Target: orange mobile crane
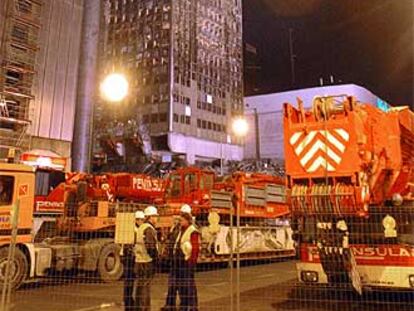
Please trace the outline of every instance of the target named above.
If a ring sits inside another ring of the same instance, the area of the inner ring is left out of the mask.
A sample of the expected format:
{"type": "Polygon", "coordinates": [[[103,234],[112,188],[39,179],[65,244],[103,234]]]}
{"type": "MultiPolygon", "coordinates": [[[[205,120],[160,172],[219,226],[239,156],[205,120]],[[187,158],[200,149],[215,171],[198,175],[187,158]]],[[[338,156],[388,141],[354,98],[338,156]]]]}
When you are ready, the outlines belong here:
{"type": "Polygon", "coordinates": [[[359,103],[353,97],[315,97],[312,109],[306,111],[300,101],[297,108],[285,103],[284,111],[285,155],[293,229],[300,246],[300,261],[297,266],[299,280],[306,284],[340,285],[351,288],[360,293],[367,288],[398,289],[414,289],[414,219],[413,215],[414,155],[414,113],[407,107],[389,107],[384,111],[372,105],[359,103]]]}

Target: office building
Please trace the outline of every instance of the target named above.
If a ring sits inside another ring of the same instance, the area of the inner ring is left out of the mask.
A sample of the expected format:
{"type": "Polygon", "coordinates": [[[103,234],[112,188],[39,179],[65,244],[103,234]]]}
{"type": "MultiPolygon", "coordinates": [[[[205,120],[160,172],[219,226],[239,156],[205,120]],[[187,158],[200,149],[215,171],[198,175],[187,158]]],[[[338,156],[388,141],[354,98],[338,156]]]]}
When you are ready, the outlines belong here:
{"type": "Polygon", "coordinates": [[[231,119],[243,113],[242,53],[242,11],[241,0],[108,0],[104,9],[105,23],[105,34],[102,44],[103,54],[100,61],[101,77],[113,71],[121,72],[127,76],[130,84],[129,96],[121,103],[112,103],[102,102],[95,110],[95,120],[94,135],[96,139],[95,154],[103,154],[110,163],[133,163],[138,161],[138,153],[151,153],[168,159],[175,155],[182,155],[190,164],[199,161],[210,161],[222,157],[235,160],[243,158],[240,140],[231,134],[231,119]]]}

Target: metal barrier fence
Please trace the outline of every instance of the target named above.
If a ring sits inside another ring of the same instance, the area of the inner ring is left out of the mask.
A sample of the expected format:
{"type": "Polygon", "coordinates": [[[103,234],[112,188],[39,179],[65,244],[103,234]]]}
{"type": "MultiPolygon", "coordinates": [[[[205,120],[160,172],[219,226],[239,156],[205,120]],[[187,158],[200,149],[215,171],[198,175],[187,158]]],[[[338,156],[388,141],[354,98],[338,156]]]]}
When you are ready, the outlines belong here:
{"type": "MultiPolygon", "coordinates": [[[[200,243],[199,263],[194,271],[198,302],[196,308],[178,308],[180,300],[177,296],[177,310],[362,310],[411,310],[414,302],[413,287],[412,248],[409,243],[410,236],[406,235],[410,223],[408,218],[399,232],[408,239],[403,247],[396,249],[395,240],[388,240],[380,247],[367,246],[353,249],[354,260],[347,260],[352,257],[346,249],[315,249],[312,243],[322,223],[309,217],[299,224],[290,222],[286,219],[275,222],[260,222],[251,220],[248,224],[237,216],[240,212],[235,207],[229,219],[221,222],[212,245],[210,238],[202,237],[200,243]],[[374,263],[370,268],[365,267],[372,261],[379,261],[377,254],[389,262],[385,267],[374,263]],[[360,296],[355,282],[356,272],[365,292],[360,296]],[[299,243],[294,244],[301,254],[294,255],[292,235],[299,243]],[[377,286],[367,285],[378,280],[377,286]],[[297,232],[303,232],[298,239],[297,232]]],[[[115,205],[116,212],[112,223],[98,222],[89,225],[99,226],[116,225],[115,237],[102,230],[93,236],[79,229],[88,223],[69,218],[65,220],[68,230],[55,235],[56,220],[51,214],[41,220],[41,225],[35,220],[34,232],[43,237],[49,232],[55,238],[45,237],[35,243],[33,258],[29,256],[26,261],[20,259],[20,254],[29,255],[23,247],[29,243],[21,243],[17,225],[19,217],[24,211],[16,205],[11,218],[11,243],[6,252],[0,252],[0,269],[3,280],[1,310],[66,310],[70,311],[103,310],[114,311],[125,310],[124,292],[129,276],[141,292],[140,301],[145,301],[145,287],[150,283],[151,308],[138,308],[129,310],[160,310],[165,306],[168,292],[175,297],[177,290],[182,300],[195,297],[191,289],[192,267],[169,259],[174,258],[174,250],[170,253],[169,247],[184,253],[183,234],[167,236],[173,232],[172,227],[165,227],[165,220],[160,209],[158,238],[162,245],[159,251],[162,258],[154,268],[157,272],[153,275],[142,265],[131,264],[132,270],[128,270],[128,252],[137,250],[128,246],[131,238],[138,245],[137,234],[134,228],[136,205],[115,205]],[[24,269],[26,280],[18,289],[14,288],[21,262],[28,265],[24,269]],[[78,235],[70,231],[76,228],[78,235]]],[[[90,210],[94,217],[107,217],[114,207],[97,205],[90,210]]],[[[205,228],[217,220],[200,218],[195,220],[199,232],[206,233],[205,228]]],[[[374,224],[367,223],[372,232],[375,228],[374,224]]],[[[338,234],[332,234],[331,238],[339,238],[338,234]]],[[[140,206],[139,211],[147,206],[140,206]]]]}

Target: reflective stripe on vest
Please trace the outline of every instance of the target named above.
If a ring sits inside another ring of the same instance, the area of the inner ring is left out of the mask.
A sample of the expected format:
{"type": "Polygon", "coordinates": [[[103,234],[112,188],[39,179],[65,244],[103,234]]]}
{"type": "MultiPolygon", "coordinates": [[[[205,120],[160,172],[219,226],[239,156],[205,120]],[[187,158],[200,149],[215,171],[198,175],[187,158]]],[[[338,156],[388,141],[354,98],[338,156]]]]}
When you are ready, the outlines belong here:
{"type": "Polygon", "coordinates": [[[148,253],[145,245],[144,234],[146,230],[146,229],[155,230],[151,224],[147,223],[142,223],[136,230],[136,243],[134,249],[135,257],[135,261],[139,263],[147,263],[152,262],[152,258],[150,257],[148,253]]]}
{"type": "Polygon", "coordinates": [[[193,232],[198,232],[197,228],[193,225],[190,225],[185,231],[183,234],[181,231],[176,240],[175,247],[175,249],[178,245],[179,242],[180,244],[180,248],[184,255],[185,260],[189,260],[191,256],[192,252],[191,236],[193,232]]]}

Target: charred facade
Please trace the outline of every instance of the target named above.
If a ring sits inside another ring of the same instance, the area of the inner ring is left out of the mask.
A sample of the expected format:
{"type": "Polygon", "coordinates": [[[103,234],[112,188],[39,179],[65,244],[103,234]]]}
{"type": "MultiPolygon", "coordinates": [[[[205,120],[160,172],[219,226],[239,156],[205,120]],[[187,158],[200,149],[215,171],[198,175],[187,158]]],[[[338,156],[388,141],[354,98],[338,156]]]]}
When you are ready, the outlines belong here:
{"type": "Polygon", "coordinates": [[[229,122],[234,117],[243,113],[242,54],[242,29],[241,0],[107,0],[105,11],[105,38],[102,44],[103,53],[101,60],[102,75],[114,71],[120,71],[127,75],[130,83],[129,97],[121,104],[100,103],[95,111],[95,154],[101,155],[114,163],[137,163],[139,154],[147,156],[155,154],[183,154],[190,163],[203,159],[215,159],[223,156],[229,159],[241,158],[241,149],[236,138],[231,136],[229,122]]]}

